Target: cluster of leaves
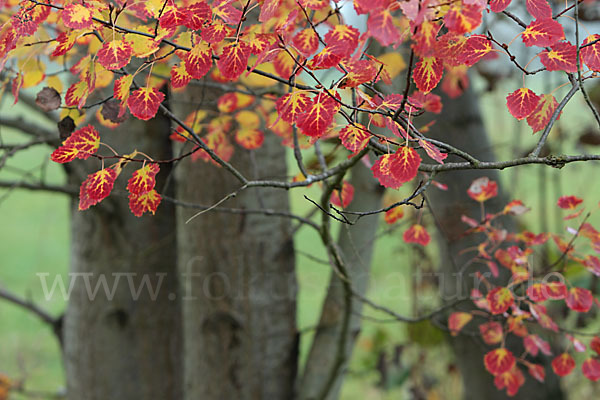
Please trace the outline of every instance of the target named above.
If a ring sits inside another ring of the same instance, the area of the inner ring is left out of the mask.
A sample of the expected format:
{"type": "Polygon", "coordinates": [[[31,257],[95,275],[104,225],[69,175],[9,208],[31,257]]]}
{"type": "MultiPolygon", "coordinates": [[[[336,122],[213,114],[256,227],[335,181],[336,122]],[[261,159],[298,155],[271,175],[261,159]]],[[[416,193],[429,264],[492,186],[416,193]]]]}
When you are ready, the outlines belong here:
{"type": "MultiPolygon", "coordinates": [[[[533,361],[540,352],[549,357],[553,354],[550,344],[539,335],[530,331],[528,325],[537,324],[550,334],[563,336],[567,345],[554,357],[551,364],[553,372],[561,377],[570,374],[577,364],[569,352],[570,347],[577,352],[584,352],[588,349],[584,343],[560,327],[549,314],[547,301],[563,301],[568,308],[578,313],[588,313],[594,305],[600,306],[590,290],[570,283],[562,273],[566,267],[584,269],[600,277],[600,259],[593,254],[582,255],[591,249],[596,253],[600,248],[600,234],[587,220],[590,213],[582,219],[583,208],[579,207],[583,200],[574,196],[563,196],[558,201],[558,207],[570,211],[565,220],[583,219],[577,229],[569,229],[572,236],[569,242],[559,235],[546,233],[535,234],[531,232],[509,233],[499,224],[499,218],[505,215],[520,215],[528,211],[521,201],[512,201],[499,213],[483,215],[481,220],[477,221],[467,216],[462,217],[471,234],[480,234],[485,238],[478,247],[473,262],[481,263],[489,267],[489,273],[479,275],[478,279],[485,287],[485,293],[474,287],[470,295],[478,309],[453,312],[448,318],[448,327],[455,336],[475,318],[485,319],[479,326],[478,333],[485,344],[498,347],[488,352],[484,359],[485,368],[495,377],[494,381],[498,389],[506,389],[508,395],[515,395],[526,380],[520,365],[534,378],[543,383],[546,373],[544,366],[533,361]],[[532,256],[536,247],[544,245],[548,240],[552,240],[561,254],[559,261],[551,265],[533,266],[532,256]],[[505,346],[507,339],[511,334],[522,339],[524,353],[518,356],[505,346]],[[490,278],[497,278],[503,268],[511,277],[506,285],[494,284],[490,278]],[[575,240],[580,237],[587,239],[587,243],[575,245],[575,240]],[[574,264],[566,264],[569,259],[574,264]]],[[[594,382],[600,380],[600,337],[594,336],[589,343],[591,353],[581,366],[582,374],[594,382]]],[[[482,203],[497,195],[497,184],[485,177],[474,180],[468,192],[470,197],[482,203]]]]}
{"type": "MultiPolygon", "coordinates": [[[[62,91],[62,82],[55,74],[45,75],[45,60],[63,63],[77,80],[68,87],[64,96],[63,115],[72,115],[78,123],[91,95],[113,83],[113,99],[105,102],[96,114],[99,122],[114,129],[129,113],[145,121],[156,115],[164,99],[160,86],[169,83],[172,90],[181,90],[193,81],[209,76],[213,81],[248,86],[270,86],[274,81],[290,85],[290,92],[284,95],[247,96],[242,100],[239,93],[228,93],[220,102],[218,114],[193,112],[177,132],[182,140],[190,141],[200,148],[196,157],[222,164],[234,153],[228,133],[235,129],[235,140],[243,147],[255,149],[261,146],[264,136],[259,127],[266,124],[292,146],[296,127],[302,135],[298,142],[308,145],[320,138],[339,138],[343,146],[355,155],[373,139],[391,149],[373,164],[373,174],[383,186],[395,188],[415,178],[422,160],[416,149],[420,149],[441,165],[452,148],[429,141],[411,122],[412,116],[425,112],[438,113],[442,107],[439,97],[430,93],[443,79],[442,88],[452,97],[458,96],[468,84],[467,70],[484,57],[504,53],[514,60],[507,44],[495,49],[492,35],[470,34],[481,25],[485,13],[502,13],[512,1],[463,0],[450,2],[435,0],[354,0],[355,13],[367,15],[367,30],[363,33],[343,20],[340,10],[344,3],[332,5],[326,0],[270,0],[260,1],[205,0],[89,1],[11,0],[2,3],[9,13],[0,30],[0,66],[8,60],[16,62],[13,92],[45,82],[58,93],[62,91]],[[378,82],[387,83],[404,67],[404,61],[395,51],[376,57],[368,53],[369,43],[374,40],[385,46],[396,46],[408,39],[412,54],[408,72],[418,89],[412,92],[384,94],[373,86],[378,82]],[[342,76],[326,89],[314,71],[337,69],[342,76]],[[375,134],[372,127],[386,127],[392,136],[375,134]],[[145,60],[134,72],[128,70],[134,59],[145,60]],[[256,18],[261,23],[249,24],[248,18],[256,18]],[[368,124],[359,124],[359,114],[368,124]],[[311,85],[303,84],[304,79],[313,80],[311,85]]],[[[589,35],[581,45],[566,42],[563,28],[546,0],[526,0],[527,10],[534,19],[520,33],[524,46],[541,48],[538,55],[546,71],[577,72],[579,67],[600,70],[600,35],[589,35]]],[[[524,86],[507,96],[508,110],[518,119],[526,119],[535,132],[550,124],[559,104],[552,94],[538,95],[524,86]]],[[[61,151],[74,153],[74,147],[65,144],[61,151]]]]}

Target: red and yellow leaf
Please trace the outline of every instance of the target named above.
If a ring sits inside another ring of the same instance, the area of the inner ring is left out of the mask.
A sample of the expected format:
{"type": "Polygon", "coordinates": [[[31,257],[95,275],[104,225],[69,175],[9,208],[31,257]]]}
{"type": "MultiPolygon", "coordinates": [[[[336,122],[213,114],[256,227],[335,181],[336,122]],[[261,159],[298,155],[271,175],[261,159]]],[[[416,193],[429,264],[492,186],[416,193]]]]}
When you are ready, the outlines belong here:
{"type": "Polygon", "coordinates": [[[78,30],[73,30],[69,32],[62,32],[56,39],[57,45],[53,52],[52,52],[51,56],[60,56],[65,54],[73,47],[75,43],[77,38],[81,32],[78,30]]]}
{"type": "Polygon", "coordinates": [[[402,146],[397,150],[392,168],[395,179],[403,183],[412,180],[417,175],[419,167],[421,163],[421,158],[417,152],[413,148],[406,146],[402,146]]]}
{"type": "MultiPolygon", "coordinates": [[[[540,100],[537,106],[531,114],[527,118],[527,123],[532,129],[534,133],[545,129],[550,121],[552,116],[556,110],[559,104],[553,95],[549,94],[544,95],[540,96],[540,100]]],[[[559,116],[560,119],[560,113],[559,116]]]]}
{"type": "Polygon", "coordinates": [[[443,64],[435,57],[424,57],[417,63],[412,76],[418,89],[424,93],[428,93],[436,87],[442,78],[443,72],[443,64]]]}
{"type": "Polygon", "coordinates": [[[463,34],[472,31],[480,25],[482,20],[482,9],[476,5],[468,4],[470,5],[460,4],[463,2],[453,2],[444,18],[444,24],[449,31],[458,34],[463,34]]]}
{"type": "Polygon", "coordinates": [[[540,101],[540,96],[536,95],[530,88],[520,88],[507,96],[507,105],[510,113],[518,120],[524,119],[535,111],[540,101]]]}
{"type": "Polygon", "coordinates": [[[242,128],[236,131],[236,142],[246,149],[253,150],[261,147],[264,141],[264,133],[258,129],[250,128],[242,128]]]}
{"type": "Polygon", "coordinates": [[[416,224],[411,226],[408,230],[403,233],[403,238],[406,243],[415,243],[420,245],[425,246],[430,242],[431,238],[425,227],[419,224],[416,224]]]}
{"type": "Polygon", "coordinates": [[[281,4],[282,0],[265,0],[260,7],[259,21],[263,23],[274,17],[277,11],[281,4]]]}
{"type": "Polygon", "coordinates": [[[511,291],[505,287],[497,287],[489,292],[486,297],[492,314],[502,314],[507,311],[514,302],[514,298],[511,291]]]}
{"type": "Polygon", "coordinates": [[[139,195],[135,194],[129,194],[129,205],[130,209],[135,216],[140,217],[146,212],[150,212],[154,215],[162,199],[160,195],[154,189],[139,195]]]}
{"type": "Polygon", "coordinates": [[[212,11],[210,7],[206,1],[199,1],[190,5],[182,10],[182,12],[185,16],[184,25],[188,28],[194,30],[199,30],[203,28],[204,24],[212,19],[212,11]]]}
{"type": "Polygon", "coordinates": [[[185,67],[190,76],[194,79],[200,79],[208,73],[212,66],[212,49],[206,42],[201,42],[192,47],[192,48],[186,55],[184,59],[185,61],[185,67]]]}
{"type": "Polygon", "coordinates": [[[448,321],[448,327],[452,336],[456,336],[462,329],[465,326],[472,320],[473,316],[472,314],[465,312],[454,312],[449,315],[448,321]]]}
{"type": "Polygon", "coordinates": [[[187,86],[190,81],[191,81],[192,77],[188,72],[186,67],[186,63],[187,62],[183,61],[179,64],[175,64],[171,69],[170,74],[171,78],[170,82],[172,87],[176,89],[181,88],[187,86]]]}
{"type": "Polygon", "coordinates": [[[52,152],[51,156],[51,160],[57,163],[67,163],[75,159],[79,152],[77,149],[71,146],[61,146],[52,152]]]}
{"type": "Polygon", "coordinates": [[[80,198],[79,209],[84,210],[101,201],[109,195],[112,189],[118,173],[112,168],[106,168],[89,175],[88,175],[87,179],[83,182],[80,188],[80,198]]]}
{"type": "Polygon", "coordinates": [[[396,178],[392,171],[394,162],[395,164],[396,153],[393,154],[385,154],[378,158],[373,165],[371,169],[375,178],[379,181],[381,185],[388,188],[397,189],[404,183],[396,178]]]}
{"type": "Polygon", "coordinates": [[[524,43],[527,47],[536,46],[545,47],[552,46],[561,40],[565,38],[563,26],[558,22],[551,18],[540,19],[535,20],[529,24],[524,32],[522,32],[521,36],[524,43]]]}
{"type": "Polygon", "coordinates": [[[505,348],[499,348],[489,352],[485,354],[484,359],[484,366],[492,375],[496,376],[502,374],[511,370],[515,364],[516,360],[514,356],[510,351],[505,348]]]}
{"type": "Polygon", "coordinates": [[[555,374],[562,377],[570,374],[575,367],[575,361],[569,353],[562,353],[553,359],[552,363],[551,363],[553,371],[555,372],[555,374]]]}
{"type": "Polygon", "coordinates": [[[318,37],[316,33],[313,29],[304,29],[295,35],[292,40],[292,44],[300,54],[307,58],[316,52],[319,46],[319,42],[318,37]]]}
{"type": "Polygon", "coordinates": [[[467,189],[467,194],[474,200],[480,202],[484,202],[498,195],[498,187],[497,183],[484,176],[476,179],[472,182],[468,190],[467,189]]]}
{"type": "Polygon", "coordinates": [[[565,300],[567,306],[571,309],[577,312],[588,312],[591,308],[593,304],[593,296],[590,290],[582,288],[576,287],[572,287],[569,291],[567,296],[565,300]]]}
{"type": "Polygon", "coordinates": [[[385,212],[384,219],[387,224],[392,224],[403,217],[404,216],[404,212],[402,207],[401,206],[397,206],[385,212]]]}
{"type": "Polygon", "coordinates": [[[348,125],[341,130],[339,134],[340,139],[343,146],[347,149],[353,153],[357,153],[365,147],[370,139],[371,136],[368,130],[362,125],[358,123],[354,125],[348,125]]]}
{"type": "Polygon", "coordinates": [[[352,201],[354,196],[354,187],[348,182],[343,181],[341,191],[337,189],[333,190],[330,198],[330,202],[335,206],[343,208],[347,208],[352,201]]]}
{"type": "Polygon", "coordinates": [[[479,327],[480,333],[484,342],[489,345],[493,345],[501,343],[504,337],[502,325],[498,322],[494,321],[490,321],[482,324],[479,327]]]}
{"type": "Polygon", "coordinates": [[[558,199],[557,203],[558,207],[568,210],[573,210],[577,208],[583,201],[584,200],[575,196],[562,196],[558,199]]]}
{"type": "Polygon", "coordinates": [[[462,47],[462,50],[459,54],[458,59],[466,65],[471,66],[475,64],[485,56],[490,53],[493,49],[491,41],[484,35],[472,35],[467,39],[465,43],[462,47]]]}
{"type": "Polygon", "coordinates": [[[388,8],[379,8],[370,12],[367,23],[367,33],[378,41],[384,47],[388,46],[400,40],[400,34],[394,22],[394,18],[388,8]]]}
{"type": "Polygon", "coordinates": [[[112,41],[106,41],[98,52],[97,54],[98,62],[108,70],[113,70],[120,69],[129,64],[132,53],[132,48],[130,42],[123,40],[114,40],[112,41]]]}
{"type": "Polygon", "coordinates": [[[324,91],[320,91],[313,99],[308,109],[303,113],[297,116],[296,121],[298,127],[305,135],[313,137],[319,137],[323,135],[332,123],[336,112],[339,110],[339,106],[337,102],[332,96],[336,96],[338,94],[329,94],[324,91]]]}
{"type": "Polygon", "coordinates": [[[276,102],[276,107],[279,117],[290,124],[294,123],[299,115],[306,113],[311,106],[311,98],[304,92],[298,91],[294,91],[281,97],[276,102]]]}
{"type": "Polygon", "coordinates": [[[584,41],[580,50],[581,59],[591,70],[596,71],[600,71],[600,34],[594,34],[587,37],[584,41]]]}
{"type": "Polygon", "coordinates": [[[88,28],[92,27],[93,23],[92,17],[93,17],[92,9],[82,4],[76,3],[70,3],[64,6],[62,13],[62,20],[65,25],[66,26],[73,29],[81,29],[88,28]]]}
{"type": "Polygon", "coordinates": [[[160,169],[159,165],[155,163],[149,163],[134,172],[132,176],[129,180],[127,186],[127,190],[131,193],[136,195],[140,195],[148,192],[154,189],[156,182],[155,178],[160,169]]]}
{"type": "Polygon", "coordinates": [[[155,88],[149,87],[144,87],[132,92],[127,101],[127,104],[132,115],[142,120],[149,120],[155,116],[164,98],[164,94],[155,88]]]}
{"type": "Polygon", "coordinates": [[[519,388],[523,385],[525,381],[525,377],[519,368],[514,364],[513,367],[508,371],[502,373],[495,376],[494,381],[495,386],[500,390],[505,388],[508,396],[515,396],[518,392],[519,388]]]}
{"type": "Polygon", "coordinates": [[[217,63],[219,70],[224,77],[233,80],[238,78],[246,69],[250,55],[250,47],[245,42],[239,41],[241,42],[235,42],[224,47],[221,55],[217,63]]]}
{"type": "Polygon", "coordinates": [[[577,71],[577,51],[576,47],[568,42],[558,42],[548,50],[546,49],[539,54],[540,60],[548,71],[563,71],[573,73],[577,71]]]}
{"type": "Polygon", "coordinates": [[[440,149],[432,143],[424,139],[418,138],[419,145],[425,150],[429,157],[441,164],[443,164],[443,160],[447,158],[448,154],[446,153],[442,153],[440,149]]]}
{"type": "Polygon", "coordinates": [[[492,12],[497,13],[504,11],[510,4],[512,0],[490,0],[489,2],[490,8],[492,12]]]}

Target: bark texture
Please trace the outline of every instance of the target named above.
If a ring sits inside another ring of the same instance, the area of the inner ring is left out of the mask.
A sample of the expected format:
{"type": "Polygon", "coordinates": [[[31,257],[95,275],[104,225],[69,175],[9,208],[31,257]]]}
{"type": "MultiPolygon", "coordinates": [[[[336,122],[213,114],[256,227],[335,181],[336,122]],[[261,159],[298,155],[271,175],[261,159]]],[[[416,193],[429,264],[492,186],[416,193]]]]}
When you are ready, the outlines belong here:
{"type": "MultiPolygon", "coordinates": [[[[345,368],[351,356],[355,341],[360,331],[362,302],[356,299],[352,300],[352,314],[349,328],[346,334],[346,349],[340,361],[340,355],[336,350],[342,334],[342,323],[345,304],[345,292],[341,280],[335,273],[331,273],[329,286],[318,325],[298,389],[298,398],[303,400],[318,399],[328,389],[327,399],[338,399],[344,375],[345,368]],[[330,382],[330,376],[335,364],[342,361],[344,366],[336,372],[334,381],[330,382]]],[[[364,296],[368,286],[375,234],[378,226],[378,216],[371,216],[360,219],[355,225],[345,225],[341,228],[338,244],[354,290],[364,296]]],[[[355,196],[348,210],[358,211],[373,210],[381,206],[382,189],[374,179],[370,170],[360,163],[352,171],[351,183],[355,189],[355,196]]]]}
{"type": "MultiPolygon", "coordinates": [[[[439,224],[438,239],[441,263],[440,268],[441,277],[440,286],[445,300],[450,302],[468,296],[475,283],[474,273],[478,271],[484,274],[493,281],[487,269],[482,269],[481,264],[473,264],[466,268],[463,267],[473,255],[469,252],[460,252],[478,245],[481,238],[475,235],[461,236],[466,226],[460,221],[463,214],[475,218],[480,218],[481,212],[479,204],[467,197],[466,191],[474,179],[483,176],[499,181],[498,171],[474,171],[448,172],[438,175],[435,179],[448,185],[448,191],[441,191],[434,188],[426,192],[436,219],[439,224]]],[[[481,117],[477,97],[471,90],[467,90],[459,99],[442,98],[444,109],[430,132],[430,137],[446,141],[482,160],[494,160],[494,154],[481,117]]],[[[472,400],[484,398],[488,400],[507,399],[506,392],[495,389],[492,376],[483,367],[483,355],[491,349],[472,336],[460,335],[450,338],[456,357],[456,361],[462,373],[466,400],[472,400]]],[[[526,382],[513,399],[563,399],[557,378],[551,372],[548,359],[538,360],[546,364],[546,380],[543,384],[531,378],[525,369],[526,382]]],[[[507,197],[499,184],[499,196],[485,203],[487,212],[495,212],[503,208],[507,201],[507,197]]],[[[522,354],[522,347],[518,340],[506,344],[516,354],[522,354]]],[[[501,274],[496,282],[504,285],[510,277],[507,269],[501,268],[501,274]]],[[[506,218],[503,223],[508,230],[516,228],[514,222],[506,218]]],[[[468,330],[480,332],[476,327],[468,330]]]]}
{"type": "MultiPolygon", "coordinates": [[[[78,211],[77,200],[73,203],[72,222],[71,277],[74,283],[64,320],[64,360],[67,379],[68,399],[75,400],[138,399],[142,400],[181,399],[181,357],[180,302],[175,296],[177,292],[175,226],[175,211],[171,204],[162,202],[155,216],[136,217],[129,211],[125,188],[132,172],[141,165],[126,166],[117,181],[112,195],[100,204],[85,211],[78,211]],[[109,289],[114,288],[114,296],[106,295],[102,287],[95,296],[90,297],[89,289],[94,290],[104,278],[109,289]],[[157,292],[156,296],[146,287],[141,287],[146,280],[157,292]]],[[[157,159],[170,158],[169,121],[160,116],[146,123],[132,117],[114,131],[101,130],[101,140],[122,153],[130,153],[133,146],[157,159]]],[[[91,159],[83,163],[76,163],[70,173],[72,183],[79,185],[87,174],[102,167],[91,159]]],[[[169,166],[162,166],[156,187],[160,192],[165,178],[170,172],[169,166]]]]}
{"type": "MultiPolygon", "coordinates": [[[[296,284],[294,251],[290,219],[253,214],[233,214],[216,211],[207,212],[185,223],[197,210],[180,208],[178,212],[179,265],[184,287],[183,298],[185,371],[184,376],[185,400],[256,399],[292,399],[297,359],[296,304],[296,284]]],[[[242,185],[228,172],[210,163],[185,161],[178,168],[178,199],[211,206],[242,185]]],[[[277,136],[267,132],[262,148],[251,152],[237,146],[231,163],[250,178],[286,178],[286,152],[277,136]]],[[[224,207],[289,211],[288,193],[282,189],[257,188],[244,191],[225,203],[224,207]]],[[[182,102],[204,108],[214,107],[214,99],[219,94],[208,90],[194,92],[190,90],[179,98],[182,102]]]]}

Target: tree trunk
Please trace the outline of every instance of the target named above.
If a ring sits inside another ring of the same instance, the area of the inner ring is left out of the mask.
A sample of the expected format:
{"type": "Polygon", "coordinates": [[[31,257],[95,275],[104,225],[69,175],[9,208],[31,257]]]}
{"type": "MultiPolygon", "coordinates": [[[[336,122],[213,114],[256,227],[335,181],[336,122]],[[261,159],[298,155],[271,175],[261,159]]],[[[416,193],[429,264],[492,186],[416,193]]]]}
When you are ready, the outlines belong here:
{"type": "MultiPolygon", "coordinates": [[[[342,321],[345,304],[345,292],[340,278],[332,271],[328,289],[318,325],[300,383],[298,398],[302,400],[317,399],[327,390],[327,398],[332,400],[338,398],[343,380],[346,365],[350,360],[355,341],[360,331],[362,302],[354,298],[352,302],[352,315],[346,337],[346,349],[343,355],[343,366],[336,371],[334,381],[330,382],[332,372],[340,356],[336,351],[342,332],[342,321]]],[[[356,292],[365,295],[368,286],[375,234],[377,230],[379,215],[364,217],[354,225],[345,225],[341,228],[338,246],[343,256],[349,277],[356,292]]],[[[349,208],[354,211],[374,210],[380,207],[383,190],[373,178],[371,171],[360,163],[352,169],[351,183],[355,189],[355,196],[349,208]]]]}
{"type": "MultiPolygon", "coordinates": [[[[183,299],[184,359],[184,395],[187,400],[258,399],[292,399],[297,359],[296,304],[296,284],[293,240],[290,219],[256,214],[232,214],[214,210],[203,214],[186,223],[198,210],[180,208],[178,214],[179,265],[184,287],[183,299]]],[[[240,183],[228,172],[210,163],[186,159],[178,168],[178,199],[189,202],[212,205],[240,187],[240,183]]],[[[287,176],[285,151],[277,137],[268,132],[262,147],[251,152],[236,146],[231,163],[251,178],[261,179],[268,178],[283,179],[287,176]]],[[[252,188],[244,191],[225,203],[224,207],[289,211],[288,193],[282,189],[264,188],[252,188]]],[[[214,108],[215,93],[188,90],[180,99],[199,108],[214,108]]]]}
{"type": "MultiPolygon", "coordinates": [[[[466,226],[461,220],[462,214],[479,219],[481,211],[479,204],[467,197],[467,190],[473,180],[482,176],[498,181],[500,177],[497,170],[486,171],[473,170],[446,172],[434,178],[448,185],[448,192],[434,189],[426,191],[435,218],[438,224],[438,239],[442,261],[440,267],[441,279],[440,284],[444,300],[449,301],[468,296],[475,281],[474,272],[489,273],[488,269],[482,270],[480,265],[472,264],[460,274],[458,272],[474,254],[470,252],[461,252],[479,244],[481,238],[474,235],[462,236],[466,226]]],[[[459,99],[450,99],[443,96],[444,109],[429,133],[429,137],[448,142],[482,160],[488,161],[494,159],[493,149],[488,139],[479,109],[477,96],[471,90],[467,90],[459,99]]],[[[479,340],[467,335],[459,335],[450,339],[463,377],[466,400],[486,398],[487,400],[506,399],[505,391],[494,390],[493,376],[483,367],[483,355],[491,349],[486,346],[479,340]]],[[[542,360],[546,365],[546,380],[543,384],[530,377],[527,371],[522,371],[526,377],[526,382],[513,399],[562,399],[562,393],[559,386],[558,380],[549,367],[550,361],[546,358],[542,360]]],[[[499,189],[499,196],[484,203],[487,212],[496,212],[501,210],[507,202],[507,196],[499,189]]],[[[501,267],[501,274],[495,282],[505,285],[510,277],[509,271],[501,267]]],[[[516,354],[521,354],[522,344],[517,339],[506,344],[516,354]]],[[[510,231],[514,231],[515,223],[509,219],[503,219],[503,225],[510,231]]],[[[477,327],[470,323],[469,331],[479,332],[477,327]]],[[[454,157],[448,157],[449,161],[454,161],[454,157]]],[[[471,304],[464,309],[475,307],[471,304]]]]}
{"type": "MultiPolygon", "coordinates": [[[[171,203],[163,202],[154,216],[135,217],[129,210],[124,188],[134,168],[127,166],[117,181],[113,194],[98,205],[85,211],[78,211],[77,200],[73,204],[72,220],[71,279],[74,283],[64,320],[64,360],[67,378],[68,398],[72,400],[141,399],[181,399],[181,356],[180,303],[176,296],[177,292],[175,226],[175,211],[171,203]],[[108,296],[100,285],[105,278],[109,291],[108,296]],[[89,289],[100,288],[96,296],[90,296],[89,289]],[[114,297],[109,294],[114,287],[114,297]]],[[[171,153],[169,139],[169,121],[162,116],[145,123],[132,117],[113,131],[101,130],[101,140],[122,153],[130,153],[133,146],[156,159],[170,158],[171,153]]],[[[86,171],[70,172],[70,181],[78,186],[89,172],[100,169],[101,165],[90,160],[82,163],[86,171]]],[[[156,188],[160,190],[171,167],[162,165],[156,188]]]]}

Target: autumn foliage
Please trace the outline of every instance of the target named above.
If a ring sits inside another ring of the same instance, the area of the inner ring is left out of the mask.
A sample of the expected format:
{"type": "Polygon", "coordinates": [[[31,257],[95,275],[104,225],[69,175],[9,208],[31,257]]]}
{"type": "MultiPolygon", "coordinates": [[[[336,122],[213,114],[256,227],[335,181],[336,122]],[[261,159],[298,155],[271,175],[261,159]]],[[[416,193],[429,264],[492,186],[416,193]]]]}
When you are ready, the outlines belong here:
{"type": "MultiPolygon", "coordinates": [[[[443,108],[440,96],[432,92],[438,87],[451,98],[458,98],[469,85],[468,70],[487,58],[504,57],[523,77],[523,85],[505,93],[507,111],[540,137],[540,148],[572,95],[600,71],[600,34],[584,34],[575,42],[566,38],[565,25],[573,26],[574,3],[568,0],[557,13],[546,0],[525,0],[528,19],[524,21],[507,11],[518,2],[507,0],[356,0],[352,2],[316,0],[181,0],[109,1],[85,0],[8,0],[0,3],[4,10],[0,30],[0,69],[12,78],[12,92],[17,100],[20,90],[41,86],[38,103],[47,112],[59,109],[61,118],[71,118],[77,126],[50,155],[55,163],[96,162],[99,168],[80,184],[79,210],[85,210],[108,198],[115,186],[127,190],[132,214],[155,213],[162,199],[155,186],[160,166],[175,160],[158,160],[137,151],[134,143],[122,154],[103,144],[98,126],[114,129],[127,118],[149,120],[161,113],[173,119],[172,142],[191,144],[192,150],[180,156],[212,163],[233,173],[245,188],[253,184],[228,163],[235,151],[260,149],[267,135],[278,134],[283,145],[299,150],[326,141],[335,143],[338,168],[309,169],[280,184],[286,188],[319,184],[362,159],[380,185],[392,189],[420,182],[413,197],[380,210],[391,225],[404,216],[403,206],[410,205],[426,188],[447,189],[434,180],[435,174],[452,169],[484,168],[479,161],[451,145],[427,137],[428,125],[421,126],[417,117],[426,113],[434,118],[443,108]],[[178,120],[167,107],[165,93],[182,90],[208,79],[229,88],[211,109],[196,110],[178,120]],[[541,94],[526,86],[525,76],[560,71],[574,90],[559,101],[556,97],[562,86],[541,94]],[[505,17],[514,23],[516,38],[506,44],[480,28],[486,19],[505,17]],[[543,67],[535,71],[513,55],[515,47],[529,47],[543,67]],[[345,6],[367,19],[365,30],[358,29],[342,11],[345,6]],[[411,54],[406,60],[397,52],[401,44],[411,54]],[[371,52],[374,41],[385,49],[381,52],[371,52]],[[461,161],[448,161],[451,154],[461,161]],[[122,172],[130,177],[119,181],[122,172]],[[333,73],[323,79],[322,71],[333,73]],[[68,72],[64,77],[53,70],[68,72]],[[86,113],[96,117],[86,121],[86,113]]],[[[495,278],[504,267],[512,278],[507,286],[497,286],[482,276],[486,291],[472,294],[478,309],[472,312],[459,311],[450,315],[447,328],[456,336],[475,319],[486,318],[478,332],[490,347],[482,363],[495,378],[495,385],[513,396],[526,379],[543,380],[547,372],[528,357],[551,352],[546,342],[526,328],[532,322],[550,331],[561,332],[547,311],[547,303],[559,301],[574,312],[587,313],[598,303],[589,290],[572,285],[563,277],[550,283],[528,270],[531,249],[552,240],[563,255],[600,276],[600,260],[595,256],[576,252],[573,242],[549,233],[505,232],[494,223],[504,215],[520,215],[528,209],[517,199],[501,210],[490,210],[479,218],[463,216],[467,233],[483,237],[476,259],[486,265],[495,278]],[[506,335],[522,337],[525,354],[514,354],[504,346],[506,335]]],[[[498,185],[483,174],[470,185],[467,196],[482,206],[498,194],[498,185]]],[[[356,188],[342,178],[326,197],[339,214],[351,204],[356,188]]],[[[592,351],[580,369],[591,380],[600,380],[599,339],[595,337],[589,345],[592,351]]],[[[403,232],[404,242],[427,246],[432,238],[420,219],[403,232]]],[[[567,220],[582,221],[582,199],[567,195],[557,201],[567,220]]],[[[536,162],[554,165],[583,159],[579,158],[559,160],[539,157],[539,149],[509,165],[488,165],[491,169],[536,162]]],[[[552,361],[553,372],[564,377],[576,366],[568,347],[552,361]]],[[[573,236],[587,240],[594,250],[600,249],[600,235],[584,218],[573,236]]]]}

